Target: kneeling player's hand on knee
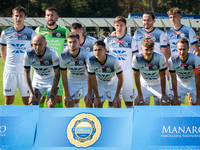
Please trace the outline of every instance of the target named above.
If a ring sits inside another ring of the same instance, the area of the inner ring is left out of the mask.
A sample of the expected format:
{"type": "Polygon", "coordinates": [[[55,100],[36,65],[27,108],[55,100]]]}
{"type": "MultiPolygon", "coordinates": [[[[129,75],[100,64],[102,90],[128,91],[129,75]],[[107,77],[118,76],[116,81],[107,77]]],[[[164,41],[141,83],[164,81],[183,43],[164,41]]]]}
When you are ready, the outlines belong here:
{"type": "Polygon", "coordinates": [[[96,98],[94,101],[94,107],[97,108],[102,108],[102,103],[100,98],[96,98]]]}
{"type": "Polygon", "coordinates": [[[170,99],[167,94],[163,94],[165,95],[161,95],[161,105],[170,105],[170,99]]]}
{"type": "Polygon", "coordinates": [[[119,96],[115,96],[113,100],[113,107],[116,108],[121,108],[121,100],[119,96]]]}
{"type": "Polygon", "coordinates": [[[173,97],[172,101],[171,102],[172,105],[180,105],[181,103],[181,101],[179,101],[178,97],[173,97]]]}
{"type": "Polygon", "coordinates": [[[39,104],[39,103],[36,98],[34,94],[33,96],[32,93],[29,98],[29,103],[27,104],[31,105],[35,105],[36,103],[39,104]]]}
{"type": "Polygon", "coordinates": [[[85,96],[84,100],[87,108],[88,107],[93,107],[93,102],[94,98],[93,94],[89,94],[89,93],[85,96]]]}
{"type": "Polygon", "coordinates": [[[144,105],[144,101],[143,96],[139,96],[139,94],[135,99],[135,105],[144,105]]]}
{"type": "Polygon", "coordinates": [[[48,100],[47,103],[47,108],[55,108],[55,100],[51,101],[53,100],[48,100]]]}
{"type": "Polygon", "coordinates": [[[70,95],[66,96],[65,94],[64,100],[65,102],[65,106],[68,107],[74,107],[74,101],[70,95]]]}

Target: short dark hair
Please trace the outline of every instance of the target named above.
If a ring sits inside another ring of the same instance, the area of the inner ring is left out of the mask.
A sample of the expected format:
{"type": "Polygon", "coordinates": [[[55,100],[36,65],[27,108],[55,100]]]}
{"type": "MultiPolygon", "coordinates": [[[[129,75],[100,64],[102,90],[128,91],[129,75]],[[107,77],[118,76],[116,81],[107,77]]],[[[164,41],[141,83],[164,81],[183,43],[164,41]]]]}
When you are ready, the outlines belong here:
{"type": "Polygon", "coordinates": [[[181,12],[179,8],[178,7],[174,7],[170,9],[167,13],[168,15],[172,15],[179,14],[181,15],[181,12]]]}
{"type": "Polygon", "coordinates": [[[142,15],[146,14],[147,15],[151,15],[152,19],[154,20],[156,17],[154,13],[149,11],[147,11],[142,15]]]}
{"type": "Polygon", "coordinates": [[[104,41],[99,40],[97,41],[92,45],[95,46],[93,45],[98,46],[102,46],[104,49],[106,46],[104,42],[104,41]]]}
{"type": "Polygon", "coordinates": [[[122,16],[117,16],[114,20],[114,24],[120,21],[124,22],[126,25],[126,19],[122,16]]]}
{"type": "Polygon", "coordinates": [[[142,46],[144,46],[148,48],[153,48],[154,46],[154,41],[150,38],[146,38],[142,40],[142,46]]]}
{"type": "Polygon", "coordinates": [[[82,29],[82,25],[80,23],[76,22],[71,25],[71,29],[82,29]]]}
{"type": "Polygon", "coordinates": [[[79,41],[80,38],[78,33],[75,32],[71,32],[67,34],[67,39],[70,38],[77,38],[79,41]]]}
{"type": "Polygon", "coordinates": [[[45,10],[47,11],[55,11],[57,14],[57,9],[54,7],[50,7],[45,10]]]}
{"type": "Polygon", "coordinates": [[[177,43],[178,46],[178,43],[182,43],[182,44],[186,43],[188,47],[189,45],[189,43],[187,39],[186,38],[182,38],[178,40],[177,43]]]}
{"type": "Polygon", "coordinates": [[[23,12],[25,15],[26,16],[27,16],[26,9],[25,8],[21,6],[19,6],[15,7],[12,11],[13,15],[15,11],[19,12],[23,12]]]}

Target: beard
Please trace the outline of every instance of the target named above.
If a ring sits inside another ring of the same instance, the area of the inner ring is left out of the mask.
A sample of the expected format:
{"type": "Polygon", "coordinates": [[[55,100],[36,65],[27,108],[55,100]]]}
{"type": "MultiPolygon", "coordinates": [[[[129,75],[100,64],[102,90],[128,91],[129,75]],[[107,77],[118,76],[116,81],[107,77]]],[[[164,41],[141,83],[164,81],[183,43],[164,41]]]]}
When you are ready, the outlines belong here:
{"type": "Polygon", "coordinates": [[[49,26],[53,26],[56,22],[57,21],[53,21],[50,23],[49,24],[47,20],[47,25],[49,26]]]}

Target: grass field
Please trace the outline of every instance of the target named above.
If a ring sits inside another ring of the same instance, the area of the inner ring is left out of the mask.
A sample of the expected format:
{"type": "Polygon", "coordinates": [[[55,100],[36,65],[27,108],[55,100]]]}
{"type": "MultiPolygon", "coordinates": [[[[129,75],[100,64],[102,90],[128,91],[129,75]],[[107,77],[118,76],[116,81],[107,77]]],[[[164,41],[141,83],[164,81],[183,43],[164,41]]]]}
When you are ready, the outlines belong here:
{"type": "MultiPolygon", "coordinates": [[[[5,104],[4,100],[3,89],[3,78],[4,62],[3,60],[0,56],[0,105],[4,105],[5,104]]],[[[19,91],[18,91],[15,96],[15,100],[14,105],[23,105],[19,91]]],[[[85,107],[85,102],[84,104],[83,98],[80,102],[80,107],[85,107]]],[[[107,101],[105,102],[103,107],[106,108],[108,107],[108,103],[107,101]]],[[[125,108],[125,105],[123,99],[122,102],[122,108],[125,108]]],[[[154,105],[153,98],[151,98],[151,105],[154,105]]],[[[186,100],[184,105],[188,105],[188,101],[186,100]]]]}

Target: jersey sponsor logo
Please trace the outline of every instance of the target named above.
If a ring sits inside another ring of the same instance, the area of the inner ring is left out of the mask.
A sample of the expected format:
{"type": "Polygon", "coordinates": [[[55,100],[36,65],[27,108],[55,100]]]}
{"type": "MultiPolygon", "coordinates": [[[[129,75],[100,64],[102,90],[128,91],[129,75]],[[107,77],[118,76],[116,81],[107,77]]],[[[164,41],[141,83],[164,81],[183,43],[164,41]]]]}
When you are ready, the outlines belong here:
{"type": "Polygon", "coordinates": [[[121,68],[121,67],[122,66],[118,67],[118,70],[122,69],[121,68]]]}
{"type": "Polygon", "coordinates": [[[163,67],[167,64],[165,63],[161,66],[163,67]]]}
{"type": "Polygon", "coordinates": [[[96,117],[92,114],[86,113],[82,113],[80,114],[75,116],[70,122],[67,128],[67,138],[69,139],[70,143],[76,146],[77,147],[83,147],[85,148],[89,146],[94,144],[99,138],[101,133],[101,126],[100,122],[97,117],[96,117]]]}
{"type": "Polygon", "coordinates": [[[187,67],[189,65],[187,64],[180,64],[181,67],[187,67]]]}
{"type": "Polygon", "coordinates": [[[4,92],[11,92],[11,89],[4,89],[4,92]]]}
{"type": "Polygon", "coordinates": [[[49,33],[56,33],[56,31],[49,31],[49,33]]]}
{"type": "Polygon", "coordinates": [[[145,67],[151,67],[153,65],[151,64],[145,64],[145,67]]]}
{"type": "Polygon", "coordinates": [[[47,68],[34,68],[38,74],[42,76],[46,76],[49,75],[50,70],[47,68]]]}
{"type": "Polygon", "coordinates": [[[77,62],[79,60],[77,59],[71,59],[71,62],[77,62]]]}
{"type": "Polygon", "coordinates": [[[26,45],[24,44],[11,44],[11,46],[13,46],[15,50],[11,51],[11,53],[26,53],[23,51],[27,48],[22,46],[26,45]]]}
{"type": "Polygon", "coordinates": [[[174,32],[175,35],[177,35],[181,34],[181,32],[174,32]]]}
{"type": "Polygon", "coordinates": [[[106,69],[106,66],[100,66],[100,65],[97,67],[104,69],[106,69]]]}
{"type": "Polygon", "coordinates": [[[193,36],[193,39],[197,38],[195,37],[197,36],[193,36]]]}
{"type": "Polygon", "coordinates": [[[85,46],[81,46],[79,47],[85,49],[85,46]]]}
{"type": "Polygon", "coordinates": [[[166,43],[167,41],[168,40],[163,40],[163,43],[166,43]]]}
{"type": "Polygon", "coordinates": [[[37,58],[36,61],[44,61],[44,59],[42,58],[37,58]]]}
{"type": "Polygon", "coordinates": [[[59,62],[59,58],[54,61],[55,63],[58,62],[59,62]]]}
{"type": "Polygon", "coordinates": [[[123,54],[127,51],[114,50],[113,51],[116,55],[117,58],[118,56],[118,60],[127,60],[123,57],[127,57],[127,54],[123,54]]]}
{"type": "Polygon", "coordinates": [[[19,33],[15,33],[14,36],[21,36],[23,35],[19,33]]]}
{"type": "Polygon", "coordinates": [[[151,34],[144,34],[145,37],[151,37],[151,34]]]}
{"type": "Polygon", "coordinates": [[[61,44],[57,42],[59,42],[59,40],[46,40],[48,44],[46,44],[50,47],[54,48],[54,50],[58,50],[58,48],[60,45],[61,44]]]}
{"type": "Polygon", "coordinates": [[[116,43],[123,43],[123,40],[116,40],[116,43]]]}

